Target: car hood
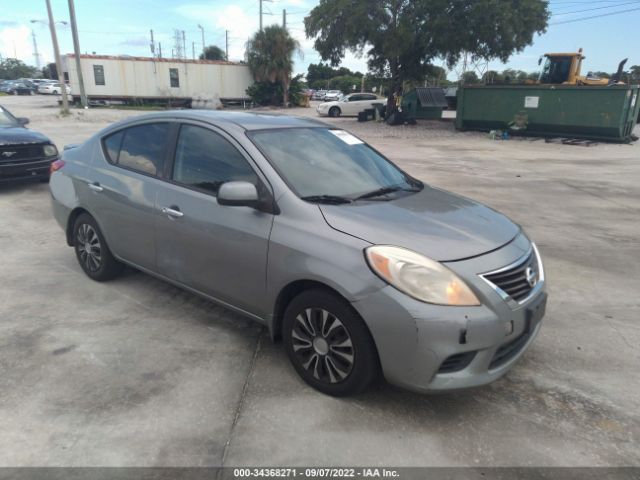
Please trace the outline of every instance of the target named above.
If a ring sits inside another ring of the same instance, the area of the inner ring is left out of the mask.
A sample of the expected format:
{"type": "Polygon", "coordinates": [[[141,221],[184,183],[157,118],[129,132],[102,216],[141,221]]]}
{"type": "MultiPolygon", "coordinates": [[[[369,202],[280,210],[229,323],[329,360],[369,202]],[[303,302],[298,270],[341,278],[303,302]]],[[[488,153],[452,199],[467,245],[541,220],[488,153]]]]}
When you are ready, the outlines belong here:
{"type": "Polygon", "coordinates": [[[48,137],[38,132],[21,127],[0,127],[0,145],[36,144],[51,143],[48,137]]]}
{"type": "Polygon", "coordinates": [[[488,207],[477,202],[426,185],[422,191],[389,201],[363,201],[345,205],[319,205],[328,224],[335,229],[374,244],[400,246],[417,252],[437,261],[449,261],[472,257],[494,250],[508,243],[518,235],[520,227],[503,215],[488,207]]]}

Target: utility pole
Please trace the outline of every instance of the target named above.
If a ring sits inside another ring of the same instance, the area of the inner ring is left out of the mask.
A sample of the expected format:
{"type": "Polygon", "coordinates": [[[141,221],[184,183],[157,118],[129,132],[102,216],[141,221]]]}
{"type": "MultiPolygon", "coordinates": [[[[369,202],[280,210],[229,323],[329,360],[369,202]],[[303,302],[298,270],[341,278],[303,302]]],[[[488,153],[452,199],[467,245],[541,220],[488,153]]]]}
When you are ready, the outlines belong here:
{"type": "Polygon", "coordinates": [[[286,9],[283,9],[282,14],[282,25],[285,30],[286,28],[286,9]]]}
{"type": "Polygon", "coordinates": [[[229,31],[227,30],[225,30],[225,58],[228,62],[229,59],[228,46],[228,35],[229,31]]]}
{"type": "Polygon", "coordinates": [[[196,57],[195,56],[195,42],[192,41],[192,58],[194,61],[196,57]]]}
{"type": "Polygon", "coordinates": [[[152,57],[155,57],[155,50],[154,33],[152,28],[150,31],[150,48],[152,55],[152,57]]]}
{"type": "Polygon", "coordinates": [[[70,23],[72,34],[74,48],[76,68],[77,72],[82,106],[84,108],[88,108],[88,102],[85,89],[81,67],[80,56],[80,49],[74,3],[74,0],[68,0],[69,11],[70,15],[70,23]]]}
{"type": "Polygon", "coordinates": [[[259,31],[262,31],[263,27],[262,22],[262,15],[263,17],[262,10],[262,0],[259,0],[259,31]]]}
{"type": "Polygon", "coordinates": [[[62,104],[61,114],[69,114],[69,108],[66,90],[66,84],[64,80],[64,75],[62,71],[62,65],[57,38],[50,0],[46,0],[50,31],[51,35],[59,83],[61,84],[62,104]]]}
{"type": "Polygon", "coordinates": [[[202,51],[203,59],[206,59],[205,50],[205,38],[204,29],[202,25],[198,24],[198,28],[201,30],[202,40],[202,51]]]}
{"type": "Polygon", "coordinates": [[[158,58],[162,58],[162,51],[161,42],[159,42],[158,45],[158,58]]]}
{"type": "Polygon", "coordinates": [[[187,53],[186,47],[185,32],[186,31],[182,30],[182,47],[183,55],[184,59],[186,59],[188,54],[187,53]]]}
{"type": "Polygon", "coordinates": [[[37,42],[35,33],[33,29],[32,30],[31,35],[32,33],[33,47],[33,54],[35,61],[36,66],[39,70],[40,68],[40,62],[39,55],[37,47],[37,42]]]}

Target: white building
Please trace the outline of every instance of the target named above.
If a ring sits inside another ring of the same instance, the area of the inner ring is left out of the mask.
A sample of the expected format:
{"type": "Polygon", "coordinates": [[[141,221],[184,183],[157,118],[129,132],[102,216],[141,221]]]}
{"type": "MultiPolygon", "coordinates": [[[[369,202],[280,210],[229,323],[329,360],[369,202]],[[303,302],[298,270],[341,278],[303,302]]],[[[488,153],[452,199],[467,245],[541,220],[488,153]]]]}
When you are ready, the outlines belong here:
{"type": "MultiPolygon", "coordinates": [[[[253,83],[253,78],[247,65],[234,62],[123,56],[79,55],[86,93],[90,100],[136,100],[140,101],[161,100],[189,100],[195,97],[220,98],[223,102],[236,101],[247,99],[246,89],[253,83]]],[[[63,61],[63,70],[67,73],[73,96],[79,98],[80,91],[74,54],[66,54],[63,61]]]]}

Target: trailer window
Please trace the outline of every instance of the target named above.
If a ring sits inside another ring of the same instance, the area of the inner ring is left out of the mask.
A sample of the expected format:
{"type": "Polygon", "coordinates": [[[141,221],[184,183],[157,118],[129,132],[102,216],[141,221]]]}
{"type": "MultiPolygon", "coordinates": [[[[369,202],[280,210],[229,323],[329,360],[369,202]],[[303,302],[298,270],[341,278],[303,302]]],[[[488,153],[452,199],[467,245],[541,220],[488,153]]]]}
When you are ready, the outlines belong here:
{"type": "Polygon", "coordinates": [[[170,86],[173,88],[177,88],[180,86],[179,83],[179,73],[177,68],[170,68],[169,70],[170,82],[170,86]]]}
{"type": "Polygon", "coordinates": [[[94,75],[95,85],[105,85],[105,82],[104,69],[103,65],[93,65],[94,75]]]}

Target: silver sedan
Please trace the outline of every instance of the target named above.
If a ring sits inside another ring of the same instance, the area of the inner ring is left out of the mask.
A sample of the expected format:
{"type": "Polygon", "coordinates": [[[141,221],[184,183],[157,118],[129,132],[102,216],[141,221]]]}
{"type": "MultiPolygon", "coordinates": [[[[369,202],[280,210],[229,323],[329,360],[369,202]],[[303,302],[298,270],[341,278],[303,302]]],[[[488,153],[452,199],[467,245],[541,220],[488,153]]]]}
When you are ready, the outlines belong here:
{"type": "Polygon", "coordinates": [[[81,145],[66,149],[61,159],[53,164],[50,184],[55,216],[86,275],[99,282],[116,278],[126,264],[242,313],[266,326],[274,339],[280,338],[295,370],[310,385],[329,395],[349,395],[363,390],[381,374],[391,383],[422,392],[458,389],[486,384],[505,374],[530,345],[540,329],[546,301],[544,272],[539,252],[520,227],[501,214],[481,204],[428,185],[412,177],[355,136],[314,120],[263,114],[183,111],[150,114],[113,124],[81,145]]]}

